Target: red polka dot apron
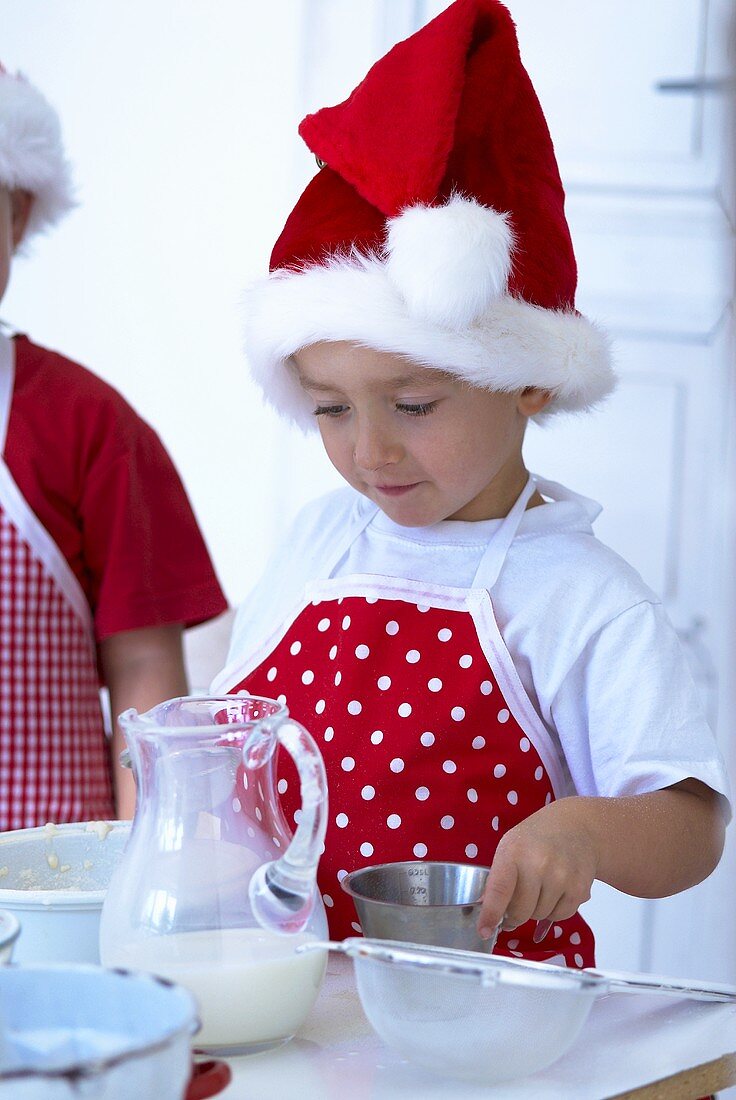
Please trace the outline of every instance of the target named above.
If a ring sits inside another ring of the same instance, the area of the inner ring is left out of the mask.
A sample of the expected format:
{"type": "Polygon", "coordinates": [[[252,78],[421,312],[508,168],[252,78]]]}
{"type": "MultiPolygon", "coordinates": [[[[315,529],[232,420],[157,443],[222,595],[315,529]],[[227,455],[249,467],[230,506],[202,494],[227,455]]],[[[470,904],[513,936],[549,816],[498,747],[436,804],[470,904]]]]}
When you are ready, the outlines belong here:
{"type": "MultiPolygon", "coordinates": [[[[63,822],[113,817],[109,758],[100,706],[95,644],[90,611],[82,589],[63,556],[22,495],[4,461],[0,460],[0,830],[37,826],[48,821],[63,822]]],[[[14,383],[14,348],[11,340],[0,332],[0,455],[4,448],[14,383]]]]}
{"type": "MultiPolygon", "coordinates": [[[[339,577],[309,584],[300,610],[290,622],[281,625],[276,642],[225,671],[224,689],[280,698],[317,739],[324,757],[329,785],[330,819],[318,878],[334,939],[360,932],[352,901],[338,885],[347,872],[374,863],[420,859],[491,864],[500,838],[515,825],[551,801],[564,789],[560,759],[518,676],[495,621],[490,594],[535,486],[532,479],[492,540],[470,589],[429,586],[415,581],[370,575],[339,577]]],[[[588,924],[579,916],[555,924],[541,944],[533,944],[534,920],[498,937],[497,953],[579,967],[594,965],[594,940],[588,924]]],[[[282,760],[278,787],[287,817],[298,813],[299,786],[287,760],[282,760]]],[[[323,565],[326,578],[357,535],[354,529],[323,565]]]]}

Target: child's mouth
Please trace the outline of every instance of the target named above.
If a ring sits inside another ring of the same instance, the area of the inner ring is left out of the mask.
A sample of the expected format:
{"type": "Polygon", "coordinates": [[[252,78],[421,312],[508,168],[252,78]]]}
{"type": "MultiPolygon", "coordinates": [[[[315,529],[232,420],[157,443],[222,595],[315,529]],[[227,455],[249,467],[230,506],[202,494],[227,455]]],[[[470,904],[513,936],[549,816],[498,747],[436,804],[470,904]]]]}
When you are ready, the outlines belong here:
{"type": "Polygon", "coordinates": [[[384,486],[379,485],[374,488],[380,493],[389,496],[400,496],[405,494],[416,488],[419,483],[414,483],[410,484],[393,486],[388,485],[384,486]]]}

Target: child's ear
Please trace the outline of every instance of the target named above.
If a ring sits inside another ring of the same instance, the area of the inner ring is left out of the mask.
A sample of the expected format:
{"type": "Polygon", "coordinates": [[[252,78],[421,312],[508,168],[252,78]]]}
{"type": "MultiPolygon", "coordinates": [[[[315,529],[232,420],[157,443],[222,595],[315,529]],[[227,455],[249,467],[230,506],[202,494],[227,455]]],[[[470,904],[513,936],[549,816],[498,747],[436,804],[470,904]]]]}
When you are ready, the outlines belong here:
{"type": "Polygon", "coordinates": [[[32,193],[26,190],[16,189],[10,192],[12,224],[12,237],[14,249],[18,246],[25,232],[29,220],[34,197],[32,193]]]}
{"type": "Polygon", "coordinates": [[[552,397],[551,391],[541,389],[534,387],[527,387],[519,394],[517,405],[519,412],[526,417],[531,417],[537,415],[548,404],[552,397]]]}

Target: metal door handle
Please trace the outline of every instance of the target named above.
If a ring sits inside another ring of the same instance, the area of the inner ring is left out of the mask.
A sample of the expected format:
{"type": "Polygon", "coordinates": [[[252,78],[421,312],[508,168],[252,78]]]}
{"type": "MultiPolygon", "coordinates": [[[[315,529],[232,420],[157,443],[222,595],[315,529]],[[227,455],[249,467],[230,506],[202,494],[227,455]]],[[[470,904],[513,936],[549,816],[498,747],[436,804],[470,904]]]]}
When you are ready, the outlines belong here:
{"type": "Polygon", "coordinates": [[[694,77],[678,79],[667,79],[659,81],[654,85],[657,91],[668,94],[673,93],[706,94],[733,92],[736,88],[736,78],[730,77],[694,77]]]}

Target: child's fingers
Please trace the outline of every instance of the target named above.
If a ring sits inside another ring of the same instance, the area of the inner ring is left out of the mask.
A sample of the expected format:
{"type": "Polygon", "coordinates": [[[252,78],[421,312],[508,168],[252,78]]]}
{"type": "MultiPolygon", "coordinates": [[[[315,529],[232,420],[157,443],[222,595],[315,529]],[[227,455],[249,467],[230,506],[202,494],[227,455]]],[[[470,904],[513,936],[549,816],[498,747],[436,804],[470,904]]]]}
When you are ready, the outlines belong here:
{"type": "Polygon", "coordinates": [[[552,916],[557,910],[560,904],[566,899],[570,899],[572,895],[562,877],[555,875],[551,881],[543,881],[539,893],[537,904],[530,916],[539,922],[554,919],[561,919],[552,916]]]}
{"type": "Polygon", "coordinates": [[[510,931],[529,920],[540,908],[540,892],[543,884],[538,876],[524,867],[517,866],[517,881],[513,896],[507,905],[506,911],[502,926],[504,931],[510,931]]]}
{"type": "Polygon", "coordinates": [[[540,893],[539,905],[532,915],[538,920],[548,919],[554,921],[564,920],[574,915],[578,910],[590,897],[590,885],[586,878],[578,874],[571,874],[562,879],[554,877],[552,881],[545,884],[540,893]]]}
{"type": "Polygon", "coordinates": [[[585,899],[580,899],[575,895],[565,893],[554,908],[549,914],[548,918],[552,923],[562,921],[574,916],[585,899]]]}
{"type": "Polygon", "coordinates": [[[482,939],[489,939],[499,927],[503,921],[517,884],[518,870],[515,861],[505,859],[500,852],[497,852],[490,871],[484,892],[477,928],[482,939]]]}

